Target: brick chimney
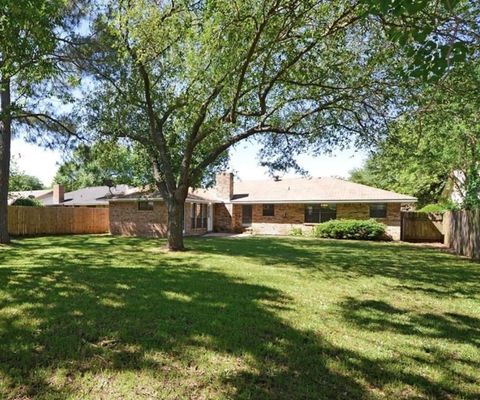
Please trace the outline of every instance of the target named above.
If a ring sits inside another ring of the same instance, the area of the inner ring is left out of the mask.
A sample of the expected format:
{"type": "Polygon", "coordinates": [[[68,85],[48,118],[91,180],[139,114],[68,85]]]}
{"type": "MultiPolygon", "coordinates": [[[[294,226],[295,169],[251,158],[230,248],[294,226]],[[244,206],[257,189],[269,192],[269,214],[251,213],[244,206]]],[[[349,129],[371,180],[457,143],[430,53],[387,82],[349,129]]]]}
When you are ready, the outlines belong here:
{"type": "Polygon", "coordinates": [[[64,202],[64,186],[59,184],[54,184],[53,187],[53,204],[60,204],[64,202]]]}
{"type": "Polygon", "coordinates": [[[233,173],[222,172],[216,174],[216,180],[215,189],[219,197],[226,200],[230,200],[233,198],[234,184],[234,177],[233,173]]]}

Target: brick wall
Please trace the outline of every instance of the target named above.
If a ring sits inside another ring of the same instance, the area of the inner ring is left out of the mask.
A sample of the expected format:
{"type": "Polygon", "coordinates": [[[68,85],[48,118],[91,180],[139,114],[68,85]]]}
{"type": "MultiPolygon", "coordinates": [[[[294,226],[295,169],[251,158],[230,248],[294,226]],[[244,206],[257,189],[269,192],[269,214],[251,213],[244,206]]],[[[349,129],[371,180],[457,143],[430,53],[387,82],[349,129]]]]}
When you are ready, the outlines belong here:
{"type": "MultiPolygon", "coordinates": [[[[311,231],[311,227],[303,224],[304,220],[304,204],[275,204],[274,216],[263,216],[263,204],[252,204],[252,223],[250,227],[254,233],[278,235],[285,235],[290,234],[293,228],[299,228],[305,231],[311,231]]],[[[242,205],[233,205],[233,218],[232,218],[234,230],[238,231],[246,228],[242,224],[242,205]]]]}
{"type": "MultiPolygon", "coordinates": [[[[263,204],[252,204],[252,223],[250,227],[254,233],[265,234],[289,234],[293,228],[300,228],[306,233],[310,233],[313,228],[313,224],[304,224],[304,204],[275,204],[275,216],[263,216],[263,204]]],[[[221,212],[219,207],[215,213],[216,229],[222,231],[238,231],[246,229],[242,225],[242,205],[234,204],[232,209],[225,217],[221,213],[228,208],[224,204],[221,212]],[[222,222],[217,224],[217,218],[221,218],[222,222]]],[[[364,203],[360,204],[352,203],[350,204],[337,204],[337,219],[369,219],[369,205],[364,203]]],[[[387,231],[395,239],[399,238],[400,220],[400,204],[393,204],[387,204],[387,218],[377,220],[384,223],[388,226],[387,231]]]]}
{"type": "MultiPolygon", "coordinates": [[[[337,219],[370,219],[369,210],[369,204],[363,203],[353,203],[349,204],[337,204],[337,219]]],[[[380,222],[382,222],[389,226],[400,226],[400,214],[401,204],[397,203],[387,203],[387,217],[382,219],[376,219],[380,222]]]]}
{"type": "Polygon", "coordinates": [[[165,237],[167,232],[167,210],[163,202],[154,202],[154,206],[152,211],[142,211],[138,210],[138,204],[135,200],[131,202],[111,202],[109,207],[110,221],[110,231],[113,235],[136,236],[159,237],[165,237]]]}
{"type": "MultiPolygon", "coordinates": [[[[109,207],[110,227],[111,234],[115,235],[134,236],[157,237],[166,237],[167,233],[167,220],[168,216],[166,207],[164,203],[159,201],[154,202],[153,210],[149,211],[138,210],[138,203],[135,201],[127,202],[111,202],[109,207]]],[[[185,203],[185,230],[188,235],[204,234],[207,230],[203,228],[197,229],[191,229],[191,203],[185,203]]]]}
{"type": "Polygon", "coordinates": [[[218,203],[213,205],[214,209],[214,231],[221,232],[229,232],[233,230],[232,219],[232,209],[233,205],[231,204],[218,203]]]}

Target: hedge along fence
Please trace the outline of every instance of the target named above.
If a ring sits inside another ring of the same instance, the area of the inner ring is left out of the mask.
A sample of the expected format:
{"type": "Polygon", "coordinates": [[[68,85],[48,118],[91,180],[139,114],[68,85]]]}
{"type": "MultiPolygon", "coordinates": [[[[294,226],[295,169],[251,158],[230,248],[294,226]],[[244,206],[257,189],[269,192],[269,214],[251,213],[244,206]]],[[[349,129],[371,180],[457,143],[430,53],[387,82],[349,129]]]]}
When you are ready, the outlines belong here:
{"type": "Polygon", "coordinates": [[[444,214],[444,227],[445,239],[444,243],[450,248],[458,254],[466,256],[475,259],[480,260],[480,210],[476,210],[468,211],[465,210],[461,211],[450,211],[444,214]]]}
{"type": "Polygon", "coordinates": [[[10,206],[8,210],[8,229],[10,234],[16,236],[26,235],[61,234],[96,234],[109,232],[109,208],[73,207],[34,207],[10,206]]]}

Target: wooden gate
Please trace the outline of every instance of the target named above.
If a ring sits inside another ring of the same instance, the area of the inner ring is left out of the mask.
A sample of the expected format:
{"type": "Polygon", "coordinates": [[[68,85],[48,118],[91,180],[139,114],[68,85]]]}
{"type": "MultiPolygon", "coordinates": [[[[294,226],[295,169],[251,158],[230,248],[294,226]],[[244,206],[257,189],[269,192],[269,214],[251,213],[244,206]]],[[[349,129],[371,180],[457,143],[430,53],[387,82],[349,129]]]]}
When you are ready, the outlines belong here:
{"type": "Polygon", "coordinates": [[[409,242],[442,242],[443,244],[444,239],[443,218],[443,214],[433,213],[407,212],[401,212],[401,240],[409,242]]]}

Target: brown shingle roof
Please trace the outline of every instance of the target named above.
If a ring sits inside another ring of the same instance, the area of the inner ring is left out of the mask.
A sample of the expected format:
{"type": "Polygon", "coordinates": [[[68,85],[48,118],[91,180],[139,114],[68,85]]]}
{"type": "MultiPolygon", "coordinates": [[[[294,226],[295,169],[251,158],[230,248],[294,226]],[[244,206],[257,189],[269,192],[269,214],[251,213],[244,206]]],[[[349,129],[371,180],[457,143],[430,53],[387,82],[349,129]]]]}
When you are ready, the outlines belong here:
{"type": "Polygon", "coordinates": [[[323,178],[299,178],[263,181],[257,180],[239,182],[235,182],[234,191],[233,203],[268,203],[315,202],[319,203],[324,202],[340,203],[361,202],[417,202],[417,198],[367,186],[340,179],[325,177],[323,178]]]}
{"type": "MultiPolygon", "coordinates": [[[[367,186],[336,178],[292,178],[294,179],[268,180],[257,180],[234,182],[234,195],[231,203],[322,203],[383,202],[409,203],[418,201],[415,197],[409,196],[367,186]]],[[[157,191],[152,191],[147,188],[133,190],[122,195],[115,196],[109,201],[116,201],[142,199],[161,200],[163,196],[157,191]]],[[[228,200],[220,198],[214,189],[197,189],[188,193],[187,202],[223,202],[228,200]]]]}

